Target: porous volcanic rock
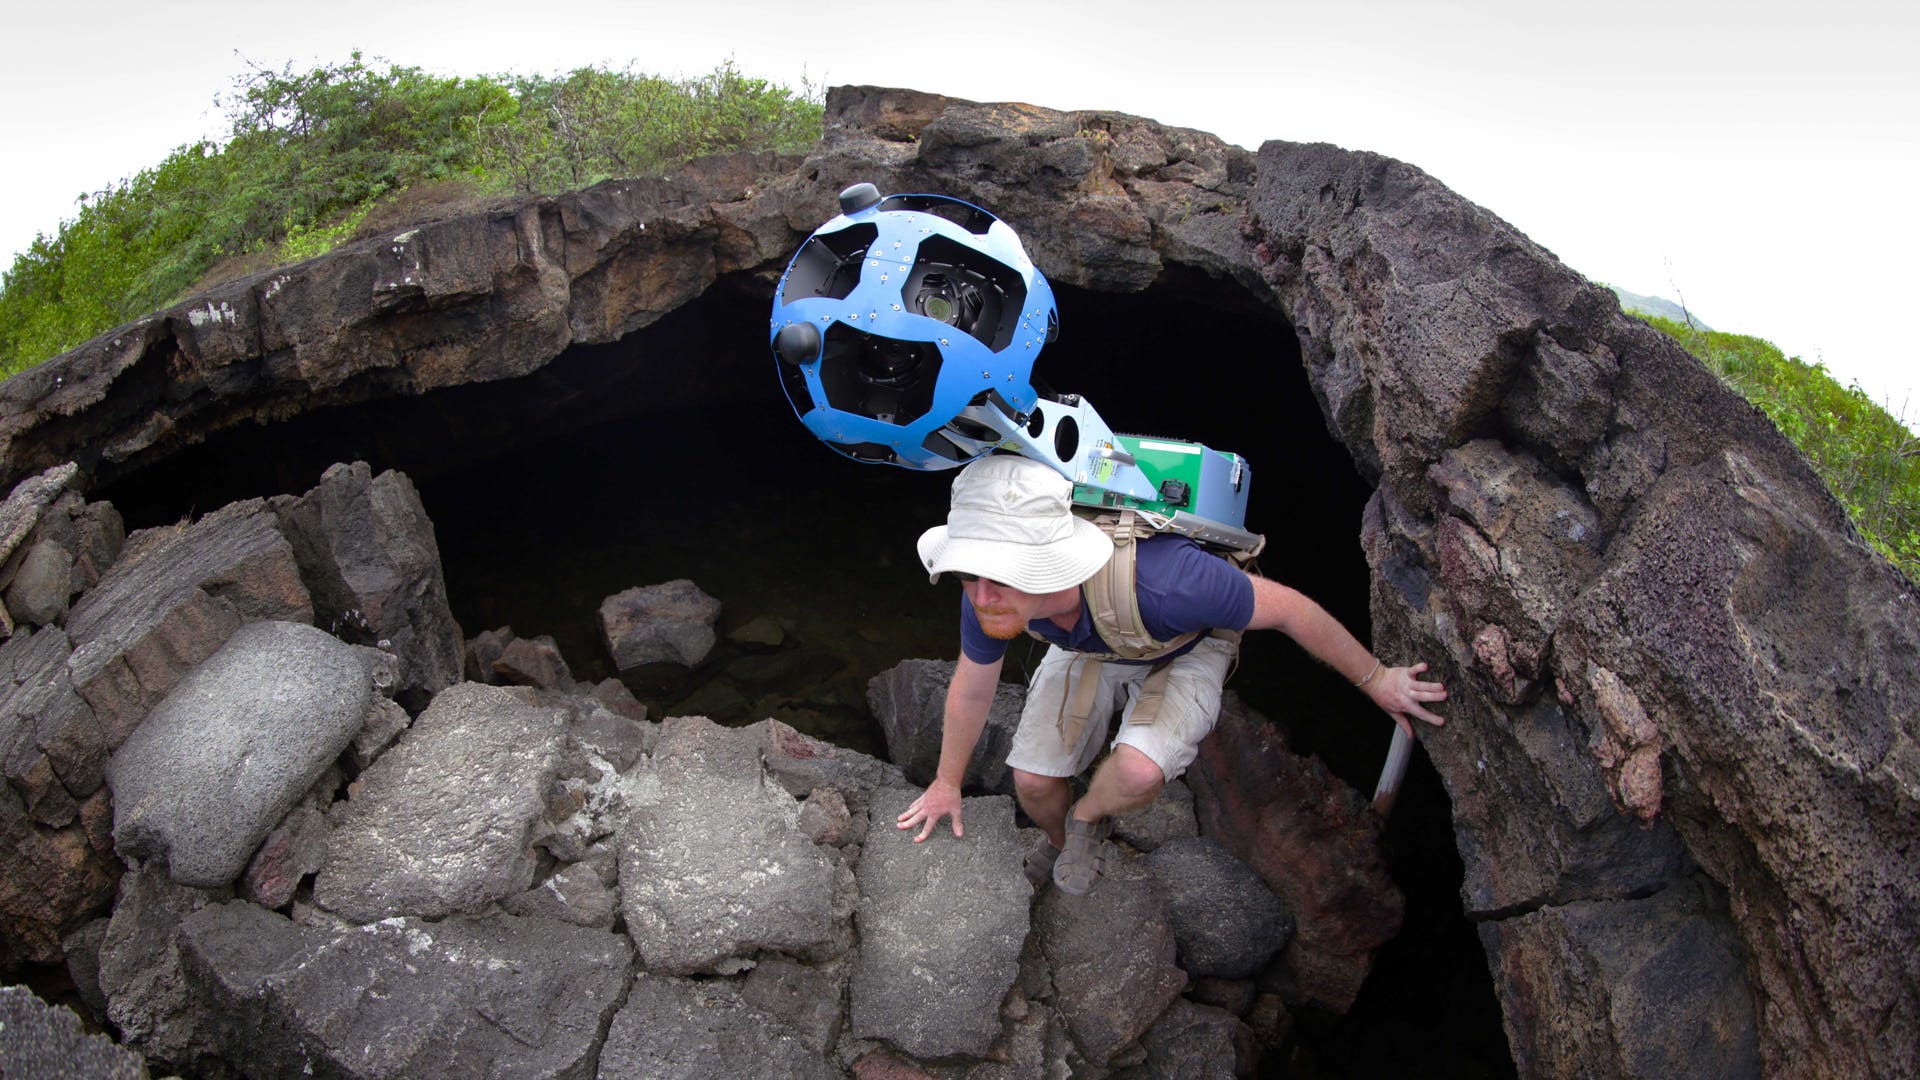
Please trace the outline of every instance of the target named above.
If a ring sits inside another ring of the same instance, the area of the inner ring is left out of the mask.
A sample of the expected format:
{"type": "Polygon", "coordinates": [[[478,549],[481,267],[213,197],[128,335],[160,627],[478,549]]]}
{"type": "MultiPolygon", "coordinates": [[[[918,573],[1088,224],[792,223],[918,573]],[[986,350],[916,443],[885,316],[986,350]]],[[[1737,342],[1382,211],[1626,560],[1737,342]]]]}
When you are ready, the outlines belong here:
{"type": "Polygon", "coordinates": [[[406,915],[437,919],[454,912],[475,912],[530,887],[536,869],[530,843],[565,746],[565,713],[529,705],[504,689],[463,682],[440,693],[406,733],[360,777],[350,798],[334,807],[328,857],[315,880],[314,899],[321,906],[359,923],[406,915]]]}
{"type": "Polygon", "coordinates": [[[1202,834],[1250,867],[1296,919],[1296,932],[1280,959],[1291,999],[1343,1011],[1351,1006],[1370,967],[1372,953],[1399,931],[1403,900],[1391,880],[1377,842],[1378,821],[1356,791],[1334,778],[1320,761],[1291,753],[1279,731],[1228,691],[1214,732],[1203,744],[1185,779],[1192,791],[1202,834]]]}
{"type": "MultiPolygon", "coordinates": [[[[933,780],[939,759],[941,722],[946,693],[955,669],[956,662],[912,658],[870,679],[866,700],[886,739],[889,759],[899,765],[910,781],[923,786],[933,780]]],[[[1010,796],[1015,792],[1006,759],[1025,699],[1024,687],[1000,682],[997,686],[986,724],[967,766],[964,787],[1010,796]]]]}
{"type": "MultiPolygon", "coordinates": [[[[850,994],[852,1031],[858,1037],[883,1038],[914,1057],[984,1056],[1000,1033],[999,1006],[1017,976],[1020,952],[1027,935],[1032,888],[1020,869],[1021,848],[1014,825],[1012,800],[1003,795],[964,800],[965,838],[940,830],[916,844],[912,832],[885,826],[869,838],[859,868],[862,901],[856,917],[863,947],[855,963],[850,994]]],[[[895,789],[874,799],[873,814],[883,822],[892,822],[919,795],[918,791],[895,789]]]]}
{"type": "Polygon", "coordinates": [[[202,888],[229,885],[240,875],[265,837],[349,744],[367,716],[372,699],[371,675],[356,650],[315,627],[283,622],[257,622],[241,626],[213,656],[190,672],[110,759],[106,774],[115,799],[115,845],[125,857],[164,860],[174,880],[202,888]]]}
{"type": "Polygon", "coordinates": [[[435,533],[409,477],[391,469],[375,475],[364,461],[329,467],[314,488],[298,498],[278,498],[272,504],[313,595],[315,622],[343,640],[382,649],[401,660],[400,680],[393,693],[422,707],[431,695],[461,680],[461,635],[449,608],[435,533]]]}
{"type": "MultiPolygon", "coordinates": [[[[565,351],[621,341],[712,292],[770,291],[792,251],[857,179],[890,191],[943,191],[1009,220],[1054,285],[1128,299],[1183,287],[1269,323],[1269,341],[1215,360],[1223,381],[1255,374],[1295,347],[1323,421],[1373,491],[1360,532],[1371,579],[1372,645],[1389,660],[1425,659],[1449,685],[1448,724],[1421,740],[1452,802],[1470,918],[1530,920],[1527,935],[1488,934],[1496,972],[1576,954],[1576,922],[1546,909],[1643,899],[1692,881],[1707,893],[1698,915],[1740,943],[1723,990],[1751,994],[1760,1070],[1777,1075],[1908,1075],[1920,1066],[1920,771],[1920,602],[1912,583],[1869,549],[1787,439],[1703,366],[1506,223],[1406,163],[1328,145],[1270,141],[1255,152],[1123,114],[966,102],[913,91],[841,86],[828,93],[824,138],[802,158],[742,154],[696,162],[662,179],[615,180],[567,196],[530,198],[349,245],[327,257],[219,285],[0,384],[0,482],[11,484],[68,462],[103,483],[248,421],[541,372],[565,351]]],[[[1553,984],[1542,970],[1503,1000],[1512,1041],[1579,1074],[1609,1071],[1591,1036],[1611,1023],[1594,995],[1569,997],[1557,1013],[1525,989],[1553,984]]],[[[164,637],[195,655],[182,666],[137,646],[163,619],[111,647],[180,671],[210,652],[238,620],[204,591],[170,606],[164,637]]],[[[67,615],[76,691],[102,710],[105,662],[81,628],[93,597],[147,549],[124,555],[67,615]]],[[[703,372],[624,363],[651,379],[662,408],[698,406],[703,372]]],[[[1657,943],[1671,923],[1651,905],[1627,903],[1610,926],[1618,940],[1657,943]]],[[[515,424],[533,426],[580,392],[609,408],[622,396],[593,385],[523,399],[515,424]]],[[[107,708],[99,720],[113,744],[126,732],[107,708]]],[[[1343,962],[1365,969],[1361,934],[1343,962]]],[[[147,706],[168,687],[138,686],[147,706]]]]}
{"type": "Polygon", "coordinates": [[[719,601],[701,591],[694,581],[679,579],[655,585],[632,588],[604,599],[599,612],[604,641],[616,667],[623,671],[643,664],[669,662],[691,667],[701,663],[717,641],[714,626],[721,609],[719,601]]]}
{"type": "Polygon", "coordinates": [[[141,1058],[100,1034],[85,1032],[73,1011],[44,1003],[25,987],[0,986],[0,1063],[10,1075],[58,1080],[144,1080],[149,1075],[141,1058]]]}
{"type": "Polygon", "coordinates": [[[227,1059],[251,1076],[292,1076],[307,1073],[375,1078],[451,1078],[479,1074],[567,1077],[587,1077],[605,1025],[627,984],[631,950],[621,936],[538,917],[449,918],[433,923],[402,917],[345,930],[303,926],[244,902],[205,906],[184,921],[179,932],[187,987],[215,1014],[209,1029],[227,1059]]]}
{"type": "Polygon", "coordinates": [[[701,717],[674,717],[664,722],[650,763],[659,786],[657,796],[635,805],[621,832],[620,870],[622,911],[645,968],[662,975],[744,971],[755,950],[801,952],[830,944],[851,913],[852,873],[799,829],[800,805],[791,795],[768,783],[754,742],[701,717]]]}
{"type": "Polygon", "coordinates": [[[1106,871],[1096,887],[1085,896],[1071,896],[1057,889],[1044,890],[1035,908],[1034,927],[1041,950],[1051,968],[1056,1005],[1082,1057],[1096,1067],[1103,1067],[1143,1035],[1176,999],[1188,980],[1176,963],[1176,942],[1163,887],[1142,863],[1117,857],[1109,850],[1106,871]]]}

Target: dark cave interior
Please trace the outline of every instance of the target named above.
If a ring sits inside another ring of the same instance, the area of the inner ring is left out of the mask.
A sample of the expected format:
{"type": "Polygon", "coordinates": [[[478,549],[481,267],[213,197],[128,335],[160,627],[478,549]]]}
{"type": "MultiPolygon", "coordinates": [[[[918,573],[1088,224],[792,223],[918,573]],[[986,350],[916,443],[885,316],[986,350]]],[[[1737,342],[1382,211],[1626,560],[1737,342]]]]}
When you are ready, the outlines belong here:
{"type": "MultiPolygon", "coordinates": [[[[520,636],[551,634],[578,678],[612,675],[596,623],[601,598],[630,587],[687,576],[724,603],[717,654],[694,672],[646,669],[625,678],[657,716],[741,708],[741,722],[769,715],[866,753],[885,753],[863,700],[867,679],[909,657],[949,658],[955,651],[953,586],[928,586],[912,553],[918,532],[943,519],[949,476],[850,462],[814,440],[792,415],[763,337],[771,287],[745,275],[720,281],[700,299],[615,343],[574,347],[526,378],[317,410],[275,425],[245,424],[131,474],[92,494],[115,503],[132,529],[173,522],[241,498],[307,491],[332,462],[357,460],[412,476],[435,526],[452,608],[467,635],[509,623],[520,636]],[[760,664],[756,680],[725,677],[728,629],[768,615],[788,630],[785,664],[760,664]]],[[[1255,476],[1248,527],[1269,537],[1262,571],[1314,597],[1366,640],[1368,575],[1357,539],[1368,487],[1326,425],[1309,387],[1291,324],[1236,286],[1173,270],[1143,295],[1110,295],[1056,285],[1063,330],[1035,369],[1049,387],[1085,396],[1116,430],[1199,440],[1246,456],[1255,476]]],[[[1268,1056],[1262,1075],[1320,1077],[1402,1074],[1477,1077],[1513,1075],[1485,957],[1457,897],[1461,875],[1444,791],[1418,753],[1383,841],[1408,907],[1403,932],[1381,952],[1359,1002],[1346,1016],[1298,1012],[1286,1051],[1268,1056]]],[[[1231,688],[1361,793],[1370,795],[1392,728],[1360,696],[1278,634],[1250,636],[1231,688]]]]}

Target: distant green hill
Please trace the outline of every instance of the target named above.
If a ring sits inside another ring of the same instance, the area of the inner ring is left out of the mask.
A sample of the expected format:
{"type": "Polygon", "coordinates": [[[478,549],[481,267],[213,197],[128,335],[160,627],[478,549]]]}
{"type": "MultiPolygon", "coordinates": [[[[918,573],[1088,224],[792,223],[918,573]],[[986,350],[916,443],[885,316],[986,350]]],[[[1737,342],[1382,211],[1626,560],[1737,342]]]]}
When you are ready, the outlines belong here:
{"type": "Polygon", "coordinates": [[[1666,318],[1648,317],[1646,322],[1671,336],[1771,418],[1775,424],[1803,453],[1844,506],[1867,540],[1913,580],[1920,583],[1920,437],[1857,386],[1843,387],[1819,365],[1788,357],[1776,346],[1760,338],[1706,330],[1666,318]]]}
{"type": "Polygon", "coordinates": [[[1618,298],[1623,309],[1629,312],[1672,321],[1685,325],[1690,324],[1698,330],[1708,331],[1712,329],[1700,319],[1698,315],[1689,311],[1676,302],[1660,297],[1645,296],[1628,291],[1616,285],[1609,285],[1618,298]]]}

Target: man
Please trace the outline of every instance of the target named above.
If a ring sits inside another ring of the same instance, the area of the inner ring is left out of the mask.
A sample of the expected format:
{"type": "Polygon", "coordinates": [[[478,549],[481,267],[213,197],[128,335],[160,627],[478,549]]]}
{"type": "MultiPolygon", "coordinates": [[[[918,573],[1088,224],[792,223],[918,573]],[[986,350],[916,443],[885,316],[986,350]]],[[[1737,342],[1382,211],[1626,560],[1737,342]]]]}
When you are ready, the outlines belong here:
{"type": "Polygon", "coordinates": [[[1418,679],[1428,666],[1386,667],[1320,606],[1291,588],[1243,571],[1184,537],[1159,535],[1135,543],[1132,590],[1138,619],[1153,640],[1148,659],[1094,659],[1114,649],[1101,633],[1125,635],[1129,625],[1103,601],[1099,620],[1087,601],[1112,585],[1116,545],[1107,532],[1071,511],[1072,483],[1041,462],[1000,454],[980,459],[963,470],[954,482],[947,524],[926,531],[917,546],[932,581],[949,572],[962,580],[961,655],[945,701],[941,753],[935,781],[897,820],[898,829],[920,828],[914,842],[924,841],[944,817],[962,837],[960,784],[988,715],[1008,642],[1026,632],[1050,642],[1050,647],[1034,676],[1008,758],[1021,807],[1047,837],[1026,862],[1037,886],[1049,877],[1065,892],[1084,895],[1104,872],[1101,849],[1113,816],[1146,806],[1193,761],[1198,743],[1212,730],[1241,629],[1278,629],[1353,682],[1411,736],[1410,716],[1438,726],[1443,720],[1423,706],[1447,699],[1443,685],[1418,679]],[[1114,711],[1121,711],[1121,728],[1080,801],[1071,804],[1071,779],[1094,762],[1114,711]]]}

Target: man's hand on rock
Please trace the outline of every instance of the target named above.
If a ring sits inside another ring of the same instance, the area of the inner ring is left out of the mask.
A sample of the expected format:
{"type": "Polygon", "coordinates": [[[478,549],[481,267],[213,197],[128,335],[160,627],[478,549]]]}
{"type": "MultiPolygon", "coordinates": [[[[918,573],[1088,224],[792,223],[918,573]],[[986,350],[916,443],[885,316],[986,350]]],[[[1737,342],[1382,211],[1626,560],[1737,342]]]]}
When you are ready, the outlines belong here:
{"type": "Polygon", "coordinates": [[[950,817],[953,834],[958,838],[964,835],[961,818],[962,802],[959,787],[937,778],[897,819],[897,828],[902,830],[923,826],[913,842],[919,843],[927,839],[942,818],[950,817]]]}
{"type": "Polygon", "coordinates": [[[1416,676],[1426,672],[1429,666],[1423,662],[1409,666],[1385,669],[1365,690],[1377,705],[1389,714],[1410,739],[1414,734],[1409,715],[1436,726],[1444,724],[1444,718],[1427,710],[1422,703],[1446,701],[1448,695],[1442,683],[1418,680],[1416,676]]]}

